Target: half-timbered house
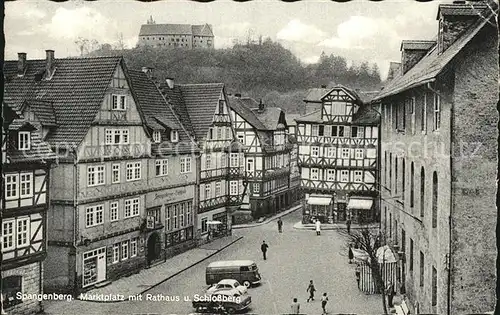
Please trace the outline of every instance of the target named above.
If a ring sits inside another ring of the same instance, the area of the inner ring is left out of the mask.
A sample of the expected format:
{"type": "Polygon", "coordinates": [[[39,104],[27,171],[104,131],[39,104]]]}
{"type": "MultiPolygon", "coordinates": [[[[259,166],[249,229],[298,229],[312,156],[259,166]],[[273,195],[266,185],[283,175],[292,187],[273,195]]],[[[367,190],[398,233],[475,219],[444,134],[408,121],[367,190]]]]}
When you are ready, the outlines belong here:
{"type": "Polygon", "coordinates": [[[295,119],[300,117],[300,114],[288,114],[286,116],[288,141],[292,144],[292,148],[290,154],[290,192],[291,202],[293,203],[303,198],[303,193],[300,187],[301,181],[301,173],[298,161],[298,152],[299,146],[297,140],[297,124],[295,119]]]}
{"type": "Polygon", "coordinates": [[[47,256],[46,239],[46,227],[47,209],[49,205],[49,196],[48,186],[51,167],[55,161],[55,155],[47,144],[43,142],[34,125],[30,123],[19,115],[8,105],[3,104],[2,109],[3,124],[2,137],[2,193],[0,198],[1,228],[1,284],[2,314],[31,314],[41,310],[41,301],[20,298],[17,294],[38,294],[43,293],[43,262],[47,256]]]}
{"type": "Polygon", "coordinates": [[[46,289],[52,291],[74,291],[86,290],[122,276],[135,272],[147,264],[148,251],[157,249],[144,245],[154,231],[146,228],[146,193],[150,190],[148,178],[148,166],[150,162],[151,142],[135,97],[131,90],[126,68],[122,57],[76,58],[55,59],[54,51],[46,50],[46,60],[26,60],[26,54],[19,54],[18,61],[6,61],[4,71],[6,78],[5,96],[32,124],[41,126],[41,135],[51,146],[58,156],[59,166],[51,171],[50,191],[52,198],[47,220],[48,253],[44,273],[44,284],[46,289]]]}
{"type": "Polygon", "coordinates": [[[245,169],[248,186],[247,194],[249,198],[249,209],[253,218],[284,210],[290,205],[293,199],[290,189],[290,157],[292,146],[286,135],[286,124],[285,113],[278,107],[267,107],[261,102],[259,103],[253,99],[237,95],[229,99],[233,124],[238,140],[246,147],[245,158],[245,169]]]}
{"type": "Polygon", "coordinates": [[[131,91],[136,101],[138,109],[142,115],[151,141],[151,159],[147,166],[147,181],[148,191],[145,197],[146,224],[142,227],[151,232],[146,241],[147,254],[146,258],[149,265],[155,261],[162,260],[196,246],[196,224],[198,203],[196,162],[199,158],[199,149],[178,117],[153,80],[153,69],[143,67],[142,71],[136,70],[128,70],[131,86],[131,91]]]}
{"type": "Polygon", "coordinates": [[[357,93],[343,86],[336,86],[328,91],[321,99],[321,108],[311,113],[296,119],[297,123],[297,140],[299,144],[299,165],[301,169],[301,186],[306,196],[303,219],[304,222],[309,222],[313,219],[318,219],[324,222],[332,222],[336,220],[345,220],[348,213],[356,221],[374,220],[376,214],[375,201],[378,195],[377,191],[379,131],[379,116],[370,106],[364,105],[357,93]]]}
{"type": "Polygon", "coordinates": [[[490,7],[481,1],[454,1],[454,3],[440,4],[437,12],[436,37],[432,40],[402,40],[400,67],[375,100],[380,105],[382,116],[381,177],[381,226],[388,244],[397,249],[402,257],[398,277],[406,291],[407,303],[415,313],[456,314],[483,314],[494,310],[497,299],[495,295],[497,250],[495,229],[498,213],[496,208],[498,179],[498,28],[497,24],[498,4],[492,1],[490,7]]]}
{"type": "Polygon", "coordinates": [[[185,126],[200,148],[201,156],[199,165],[196,171],[200,173],[198,190],[199,198],[199,203],[197,214],[197,225],[198,233],[204,240],[225,235],[231,232],[231,217],[233,212],[241,206],[246,186],[244,179],[244,148],[236,139],[229,112],[228,102],[224,84],[220,83],[202,84],[175,84],[173,79],[167,79],[166,84],[162,84],[162,90],[185,126]]]}

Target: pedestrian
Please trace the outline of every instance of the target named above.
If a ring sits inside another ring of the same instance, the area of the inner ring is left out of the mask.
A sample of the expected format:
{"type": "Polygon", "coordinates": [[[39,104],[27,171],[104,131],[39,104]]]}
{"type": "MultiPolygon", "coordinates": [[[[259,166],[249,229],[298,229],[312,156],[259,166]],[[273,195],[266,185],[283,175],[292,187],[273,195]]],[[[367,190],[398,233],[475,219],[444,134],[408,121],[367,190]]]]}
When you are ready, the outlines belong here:
{"type": "Polygon", "coordinates": [[[282,233],[283,220],[282,222],[281,218],[279,218],[277,222],[278,226],[278,229],[279,233],[282,233]]]}
{"type": "Polygon", "coordinates": [[[357,263],[356,266],[355,271],[355,275],[358,287],[359,289],[360,285],[360,278],[361,268],[359,263],[357,263]]]}
{"type": "Polygon", "coordinates": [[[321,232],[321,223],[319,219],[317,219],[315,223],[316,230],[316,234],[319,236],[321,232]]]}
{"type": "Polygon", "coordinates": [[[267,257],[266,256],[267,250],[269,246],[268,245],[264,240],[261,246],[261,250],[263,255],[263,259],[266,260],[267,257]]]}
{"type": "Polygon", "coordinates": [[[347,232],[349,234],[350,234],[351,224],[351,220],[349,216],[346,222],[347,232]]]}
{"type": "Polygon", "coordinates": [[[327,314],[326,309],[326,305],[328,301],[327,293],[326,294],[325,292],[321,298],[321,307],[322,305],[323,314],[327,314]]]}
{"type": "Polygon", "coordinates": [[[299,305],[298,300],[297,298],[293,298],[293,301],[291,305],[291,314],[300,314],[300,303],[299,305]]]}
{"type": "Polygon", "coordinates": [[[392,308],[393,306],[393,299],[395,294],[395,290],[394,286],[391,281],[389,281],[386,288],[386,294],[388,298],[388,306],[392,308]]]}
{"type": "Polygon", "coordinates": [[[310,280],[310,282],[306,290],[306,292],[309,292],[309,296],[307,300],[308,303],[310,300],[314,301],[314,292],[316,291],[315,287],[313,283],[313,280],[310,280]]]}
{"type": "Polygon", "coordinates": [[[352,264],[352,261],[354,257],[352,249],[351,244],[349,244],[348,254],[349,264],[352,264]]]}

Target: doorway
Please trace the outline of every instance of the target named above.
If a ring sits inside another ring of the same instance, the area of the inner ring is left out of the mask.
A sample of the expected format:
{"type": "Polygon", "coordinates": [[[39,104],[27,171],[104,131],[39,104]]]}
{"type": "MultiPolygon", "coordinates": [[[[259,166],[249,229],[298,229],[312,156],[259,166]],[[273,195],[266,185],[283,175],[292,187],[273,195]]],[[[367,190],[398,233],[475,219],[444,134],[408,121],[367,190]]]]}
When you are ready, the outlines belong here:
{"type": "Polygon", "coordinates": [[[153,232],[149,237],[147,243],[147,262],[148,266],[150,265],[161,258],[161,245],[160,238],[157,232],[153,232]]]}

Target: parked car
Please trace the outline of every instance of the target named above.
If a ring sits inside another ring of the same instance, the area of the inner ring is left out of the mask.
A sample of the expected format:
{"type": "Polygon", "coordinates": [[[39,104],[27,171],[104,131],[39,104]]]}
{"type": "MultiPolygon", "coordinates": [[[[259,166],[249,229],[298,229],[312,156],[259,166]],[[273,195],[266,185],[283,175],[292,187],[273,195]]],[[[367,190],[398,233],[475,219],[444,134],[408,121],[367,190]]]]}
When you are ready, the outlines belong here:
{"type": "Polygon", "coordinates": [[[198,313],[206,312],[223,314],[226,313],[233,314],[233,313],[247,309],[251,303],[251,296],[247,293],[241,294],[236,290],[223,290],[214,292],[213,294],[206,293],[203,295],[194,295],[192,305],[198,313]]]}
{"type": "Polygon", "coordinates": [[[215,284],[224,279],[234,279],[248,288],[252,285],[261,282],[261,277],[257,265],[252,260],[235,260],[233,261],[217,261],[209,264],[206,269],[206,284],[210,285],[215,284]]]}
{"type": "Polygon", "coordinates": [[[214,284],[207,289],[207,293],[213,293],[217,291],[224,290],[235,290],[241,294],[243,294],[247,293],[247,287],[240,284],[237,280],[231,279],[224,279],[215,284],[214,284]]]}

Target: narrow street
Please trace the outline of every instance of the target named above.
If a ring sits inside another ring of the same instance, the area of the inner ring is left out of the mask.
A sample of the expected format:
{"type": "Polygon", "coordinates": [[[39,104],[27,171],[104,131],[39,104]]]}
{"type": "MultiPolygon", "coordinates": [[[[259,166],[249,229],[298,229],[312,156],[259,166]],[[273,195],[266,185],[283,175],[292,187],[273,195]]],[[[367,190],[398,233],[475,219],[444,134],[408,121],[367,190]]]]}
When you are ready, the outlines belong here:
{"type": "Polygon", "coordinates": [[[379,295],[368,296],[357,290],[354,274],[354,266],[348,264],[344,254],[340,252],[343,243],[336,231],[323,231],[321,236],[316,236],[314,231],[302,230],[293,230],[292,225],[300,220],[301,212],[297,211],[283,218],[285,231],[279,235],[275,222],[252,228],[235,230],[233,234],[245,236],[242,240],[218,254],[143,294],[142,301],[129,301],[117,303],[100,303],[76,301],[46,303],[46,313],[51,314],[138,314],[142,313],[155,314],[187,314],[195,312],[189,301],[184,301],[185,295],[191,298],[195,294],[202,294],[206,288],[205,281],[205,268],[211,261],[222,260],[249,259],[256,261],[264,281],[259,286],[250,288],[249,292],[252,297],[252,304],[247,313],[268,314],[280,314],[288,312],[293,298],[297,297],[301,305],[301,312],[308,314],[321,314],[320,295],[327,291],[329,298],[327,309],[329,313],[378,314],[382,312],[382,303],[379,295]],[[179,301],[170,302],[146,301],[147,293],[154,295],[159,294],[166,296],[179,296],[179,301]],[[307,295],[306,290],[309,280],[313,280],[317,290],[316,294],[317,298],[314,302],[306,303],[307,295]],[[267,261],[263,260],[260,251],[260,243],[264,240],[270,245],[267,261]]]}

